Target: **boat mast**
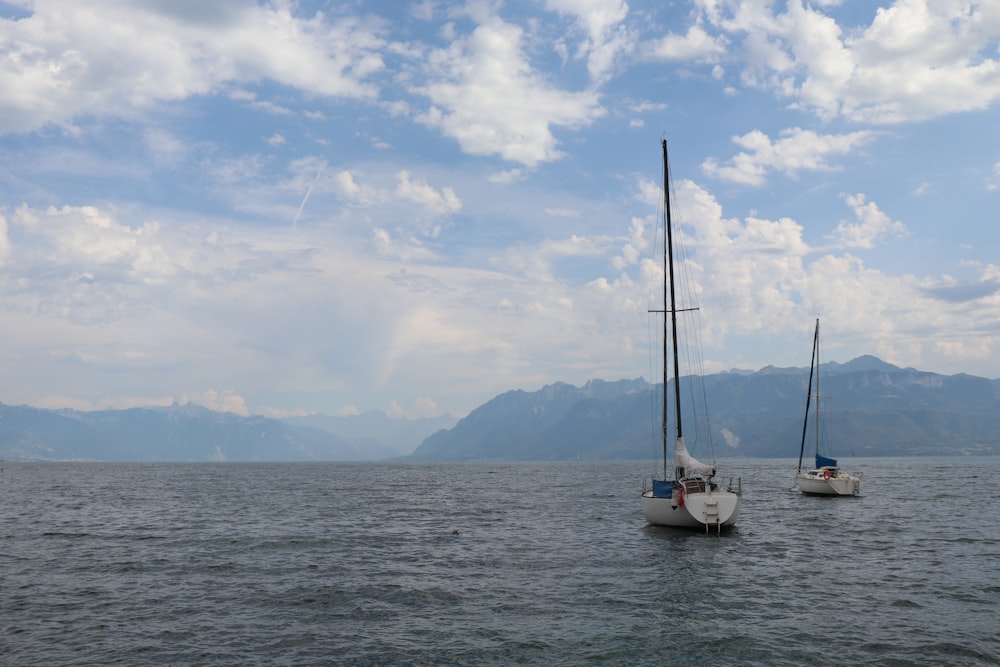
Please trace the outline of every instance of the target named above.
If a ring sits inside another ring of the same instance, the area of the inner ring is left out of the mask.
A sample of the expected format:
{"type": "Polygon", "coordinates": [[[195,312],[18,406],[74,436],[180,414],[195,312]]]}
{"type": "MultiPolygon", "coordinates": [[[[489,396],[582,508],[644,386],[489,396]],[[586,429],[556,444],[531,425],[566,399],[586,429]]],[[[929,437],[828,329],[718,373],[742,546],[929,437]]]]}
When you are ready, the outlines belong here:
{"type": "MultiPolygon", "coordinates": [[[[816,322],[810,368],[809,382],[807,390],[807,398],[803,424],[802,435],[800,445],[800,453],[798,465],[798,472],[801,472],[801,466],[807,430],[808,417],[812,393],[812,388],[814,368],[816,372],[817,396],[817,406],[818,404],[818,336],[819,319],[817,318],[816,322]]],[[[817,452],[818,450],[818,423],[817,425],[817,452]]]]}
{"type": "MultiPolygon", "coordinates": [[[[681,400],[680,395],[676,305],[674,283],[674,267],[672,247],[672,226],[669,190],[669,170],[667,142],[661,139],[663,153],[664,185],[665,235],[664,261],[668,270],[665,274],[664,280],[669,279],[669,308],[671,327],[671,336],[673,361],[676,432],[677,441],[682,438],[681,400]]],[[[664,421],[664,447],[666,447],[666,412],[667,405],[666,390],[667,386],[666,341],[666,316],[664,322],[664,421]]],[[[665,282],[664,299],[664,307],[667,311],[666,297],[667,293],[667,286],[665,282]]]]}
{"type": "Polygon", "coordinates": [[[663,153],[664,233],[663,262],[664,266],[663,277],[663,296],[662,353],[663,357],[662,370],[662,400],[661,439],[663,467],[663,479],[667,481],[668,441],[668,422],[667,418],[668,400],[667,388],[668,384],[667,348],[668,344],[667,311],[668,275],[666,267],[669,260],[668,241],[670,212],[667,152],[665,140],[661,140],[663,153]]]}
{"type": "Polygon", "coordinates": [[[819,423],[820,411],[820,361],[818,339],[819,320],[817,317],[814,340],[816,371],[816,387],[815,410],[815,454],[817,458],[819,454],[820,425],[819,423]]]}

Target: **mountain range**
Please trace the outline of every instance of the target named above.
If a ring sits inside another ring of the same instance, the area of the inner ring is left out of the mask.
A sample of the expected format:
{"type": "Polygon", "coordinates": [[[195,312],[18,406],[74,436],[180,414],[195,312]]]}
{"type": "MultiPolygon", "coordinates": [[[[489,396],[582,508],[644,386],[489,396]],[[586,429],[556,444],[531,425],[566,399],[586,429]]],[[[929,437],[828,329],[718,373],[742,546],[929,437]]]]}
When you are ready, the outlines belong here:
{"type": "MultiPolygon", "coordinates": [[[[417,461],[479,460],[656,459],[663,386],[636,379],[613,381],[593,380],[580,387],[557,382],[533,392],[515,390],[499,395],[460,419],[447,415],[432,419],[393,419],[380,411],[345,417],[322,415],[280,419],[215,412],[194,404],[86,412],[0,405],[0,458],[12,460],[189,461],[370,461],[391,459],[417,461]]],[[[866,355],[844,364],[826,363],[822,365],[823,428],[833,441],[833,456],[877,456],[949,454],[1000,454],[1000,381],[962,374],[948,376],[895,366],[866,355]]],[[[713,443],[714,456],[797,457],[802,433],[809,369],[768,367],[755,371],[732,371],[704,376],[702,387],[712,419],[702,436],[713,443]]],[[[685,424],[700,424],[699,415],[682,413],[685,424]]],[[[684,393],[696,388],[687,376],[680,381],[684,393]]]]}
{"type": "Polygon", "coordinates": [[[345,417],[320,415],[282,420],[256,416],[245,417],[226,412],[216,412],[195,404],[99,411],[51,410],[0,404],[0,458],[11,460],[181,461],[370,461],[396,457],[409,453],[430,433],[454,425],[456,418],[447,415],[432,419],[392,419],[381,411],[345,417]]]}
{"type": "MultiPolygon", "coordinates": [[[[949,376],[891,365],[872,356],[863,356],[844,364],[822,364],[822,428],[833,444],[832,455],[881,456],[946,454],[1000,454],[1000,381],[961,374],[949,376]]],[[[512,391],[496,397],[458,422],[454,428],[431,435],[410,455],[413,460],[495,459],[655,459],[658,455],[662,384],[652,386],[642,379],[613,382],[592,381],[580,388],[558,382],[535,392],[512,391]]],[[[702,426],[702,440],[712,442],[714,456],[790,457],[799,455],[810,369],[768,367],[755,372],[733,371],[705,376],[697,389],[686,376],[681,379],[682,395],[704,390],[711,426],[702,426]]],[[[681,414],[685,424],[703,425],[702,417],[690,411],[681,414]]],[[[689,448],[696,452],[687,429],[685,438],[689,448]]]]}

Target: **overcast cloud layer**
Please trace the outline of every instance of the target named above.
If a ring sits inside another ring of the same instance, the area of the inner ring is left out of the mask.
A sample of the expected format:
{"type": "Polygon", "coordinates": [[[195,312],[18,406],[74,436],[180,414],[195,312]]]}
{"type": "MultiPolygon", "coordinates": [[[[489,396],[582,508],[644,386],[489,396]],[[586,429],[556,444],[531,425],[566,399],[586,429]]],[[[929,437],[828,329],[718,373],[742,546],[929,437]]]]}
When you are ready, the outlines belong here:
{"type": "Polygon", "coordinates": [[[821,317],[825,359],[844,362],[863,353],[926,370],[1000,377],[1000,3],[903,0],[877,7],[859,3],[573,0],[366,3],[151,0],[0,0],[0,402],[86,409],[191,401],[244,414],[349,413],[381,408],[396,416],[462,415],[500,392],[551,383],[650,376],[648,315],[660,274],[654,255],[661,189],[660,138],[670,142],[677,206],[700,312],[707,370],[807,365],[814,319],[821,317]]]}

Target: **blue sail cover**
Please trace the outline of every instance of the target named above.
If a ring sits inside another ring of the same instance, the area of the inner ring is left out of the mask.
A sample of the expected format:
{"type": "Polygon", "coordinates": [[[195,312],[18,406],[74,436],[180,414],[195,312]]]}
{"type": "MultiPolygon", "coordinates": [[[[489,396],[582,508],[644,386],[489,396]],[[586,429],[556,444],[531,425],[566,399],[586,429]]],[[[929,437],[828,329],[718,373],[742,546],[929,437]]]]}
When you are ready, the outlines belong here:
{"type": "Polygon", "coordinates": [[[837,467],[837,460],[835,459],[816,454],[815,458],[816,464],[816,468],[829,467],[837,467]]]}
{"type": "Polygon", "coordinates": [[[675,482],[671,481],[657,480],[653,479],[653,497],[662,498],[668,498],[672,496],[675,482]]]}

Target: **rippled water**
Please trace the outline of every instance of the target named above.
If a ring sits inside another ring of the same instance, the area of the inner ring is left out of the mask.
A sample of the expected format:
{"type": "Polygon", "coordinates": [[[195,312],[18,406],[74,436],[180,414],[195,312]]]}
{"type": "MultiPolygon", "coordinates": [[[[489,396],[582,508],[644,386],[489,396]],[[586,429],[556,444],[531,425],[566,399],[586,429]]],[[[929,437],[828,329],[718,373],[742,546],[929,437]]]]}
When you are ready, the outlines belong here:
{"type": "Polygon", "coordinates": [[[813,498],[791,493],[794,460],[732,460],[719,467],[743,476],[744,500],[739,526],[721,538],[645,525],[638,492],[653,466],[637,463],[316,464],[8,464],[0,479],[0,664],[7,665],[565,665],[598,664],[629,665],[972,665],[1000,663],[1000,464],[998,458],[928,459],[858,459],[846,467],[865,475],[861,498],[813,498]]]}

